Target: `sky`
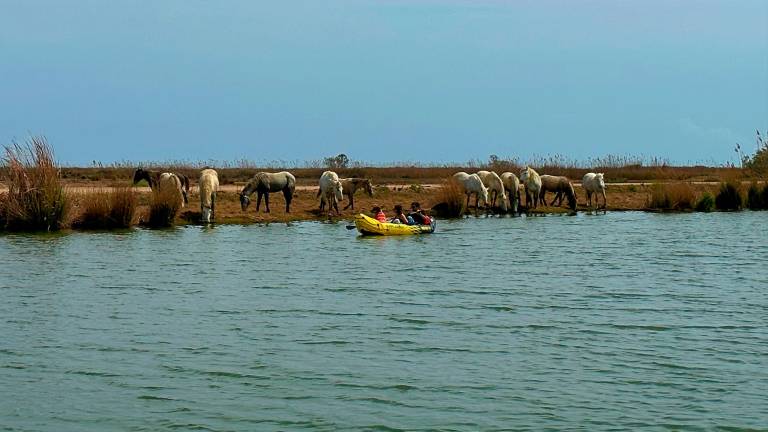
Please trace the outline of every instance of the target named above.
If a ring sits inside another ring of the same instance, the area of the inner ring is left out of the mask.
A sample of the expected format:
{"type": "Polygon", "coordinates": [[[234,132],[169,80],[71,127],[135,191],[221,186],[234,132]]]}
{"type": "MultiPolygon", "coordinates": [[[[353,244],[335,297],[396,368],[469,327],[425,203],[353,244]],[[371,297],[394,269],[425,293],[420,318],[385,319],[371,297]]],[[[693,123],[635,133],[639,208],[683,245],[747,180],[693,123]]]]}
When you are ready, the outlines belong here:
{"type": "Polygon", "coordinates": [[[23,140],[30,135],[46,135],[61,162],[72,165],[126,161],[202,161],[206,160],[307,161],[345,152],[351,159],[377,163],[404,161],[440,163],[487,159],[490,154],[523,159],[559,154],[574,160],[610,154],[656,156],[681,164],[735,162],[734,144],[754,150],[755,129],[768,130],[768,3],[764,1],[653,0],[649,1],[355,0],[264,1],[142,0],[0,0],[0,145],[23,140]]]}

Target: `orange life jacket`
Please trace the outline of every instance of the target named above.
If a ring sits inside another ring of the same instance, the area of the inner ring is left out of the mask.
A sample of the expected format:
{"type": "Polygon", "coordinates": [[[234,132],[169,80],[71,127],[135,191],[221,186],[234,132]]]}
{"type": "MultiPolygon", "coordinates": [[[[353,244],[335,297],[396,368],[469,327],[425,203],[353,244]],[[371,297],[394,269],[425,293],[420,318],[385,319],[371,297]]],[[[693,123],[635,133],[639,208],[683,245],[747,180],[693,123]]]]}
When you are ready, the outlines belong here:
{"type": "Polygon", "coordinates": [[[386,218],[386,217],[383,211],[379,211],[376,215],[376,219],[380,222],[384,223],[387,221],[386,218]]]}

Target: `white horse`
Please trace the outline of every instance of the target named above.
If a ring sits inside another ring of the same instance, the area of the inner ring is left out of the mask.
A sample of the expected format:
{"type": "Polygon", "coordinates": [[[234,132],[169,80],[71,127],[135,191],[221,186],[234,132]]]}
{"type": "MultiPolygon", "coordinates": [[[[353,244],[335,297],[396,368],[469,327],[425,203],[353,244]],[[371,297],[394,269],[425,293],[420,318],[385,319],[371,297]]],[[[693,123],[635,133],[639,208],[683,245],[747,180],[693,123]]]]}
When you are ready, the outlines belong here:
{"type": "Polygon", "coordinates": [[[599,201],[596,194],[601,192],[604,199],[603,208],[605,209],[607,206],[604,177],[604,173],[586,173],[582,180],[582,184],[587,196],[588,206],[592,208],[592,194],[595,193],[596,195],[595,201],[599,208],[599,201]]]}
{"type": "Polygon", "coordinates": [[[539,174],[528,165],[521,173],[520,178],[521,183],[524,184],[526,196],[526,207],[530,208],[532,198],[533,200],[533,208],[537,207],[538,200],[542,185],[539,174]]]}
{"type": "Polygon", "coordinates": [[[201,205],[202,222],[209,223],[215,218],[215,205],[216,197],[219,185],[218,175],[215,170],[206,168],[201,171],[199,179],[199,190],[201,205]]]}
{"type": "Polygon", "coordinates": [[[343,188],[342,183],[339,178],[338,174],[332,171],[324,171],[319,180],[319,190],[317,196],[320,197],[320,212],[324,211],[326,203],[328,203],[328,207],[329,215],[332,209],[339,215],[338,202],[343,200],[343,188]]]}
{"type": "Polygon", "coordinates": [[[164,172],[166,173],[161,173],[158,179],[156,190],[160,193],[169,193],[174,194],[178,193],[180,207],[184,207],[187,201],[187,197],[184,189],[182,180],[175,174],[164,172]]]}
{"type": "Polygon", "coordinates": [[[503,212],[508,212],[507,199],[503,182],[499,175],[494,172],[481,170],[476,173],[481,179],[484,185],[491,192],[491,206],[495,208],[497,199],[500,195],[501,199],[501,203],[500,206],[503,212]]]}
{"type": "Polygon", "coordinates": [[[514,173],[510,172],[504,172],[500,176],[506,192],[508,193],[510,204],[514,213],[517,213],[519,204],[520,193],[519,190],[520,186],[520,182],[518,178],[514,173]]]}
{"type": "Polygon", "coordinates": [[[475,211],[478,211],[479,201],[482,199],[484,206],[487,206],[489,201],[488,194],[488,190],[484,185],[481,178],[476,174],[468,174],[465,172],[458,172],[453,175],[453,179],[457,181],[460,186],[467,197],[466,208],[469,208],[470,196],[474,193],[476,197],[475,206],[475,211]]]}

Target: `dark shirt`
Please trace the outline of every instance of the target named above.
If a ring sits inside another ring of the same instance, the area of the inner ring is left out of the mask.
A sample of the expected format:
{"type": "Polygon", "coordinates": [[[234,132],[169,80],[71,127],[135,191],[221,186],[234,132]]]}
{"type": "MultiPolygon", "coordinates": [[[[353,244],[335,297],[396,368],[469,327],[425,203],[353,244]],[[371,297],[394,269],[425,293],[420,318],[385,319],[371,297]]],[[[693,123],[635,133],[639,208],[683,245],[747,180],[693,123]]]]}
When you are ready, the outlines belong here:
{"type": "Polygon", "coordinates": [[[423,215],[419,212],[413,212],[408,215],[412,217],[416,224],[423,225],[425,224],[425,220],[424,215],[423,215]]]}

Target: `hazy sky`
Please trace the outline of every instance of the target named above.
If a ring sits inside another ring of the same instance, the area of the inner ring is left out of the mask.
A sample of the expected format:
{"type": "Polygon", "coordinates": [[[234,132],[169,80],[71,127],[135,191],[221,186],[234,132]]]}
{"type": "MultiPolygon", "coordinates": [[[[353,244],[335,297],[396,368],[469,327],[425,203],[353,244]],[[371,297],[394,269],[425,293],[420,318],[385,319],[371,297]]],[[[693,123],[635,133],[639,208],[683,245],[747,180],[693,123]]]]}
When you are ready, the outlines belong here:
{"type": "Polygon", "coordinates": [[[525,157],[559,153],[578,159],[610,153],[655,155],[681,162],[734,160],[734,142],[753,150],[755,128],[768,129],[768,4],[765,0],[711,1],[579,1],[387,0],[231,1],[172,0],[122,1],[0,0],[0,144],[23,138],[30,133],[47,135],[62,162],[80,164],[126,160],[307,160],[344,152],[354,159],[370,161],[464,161],[493,154],[525,157]]]}

